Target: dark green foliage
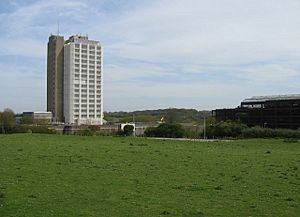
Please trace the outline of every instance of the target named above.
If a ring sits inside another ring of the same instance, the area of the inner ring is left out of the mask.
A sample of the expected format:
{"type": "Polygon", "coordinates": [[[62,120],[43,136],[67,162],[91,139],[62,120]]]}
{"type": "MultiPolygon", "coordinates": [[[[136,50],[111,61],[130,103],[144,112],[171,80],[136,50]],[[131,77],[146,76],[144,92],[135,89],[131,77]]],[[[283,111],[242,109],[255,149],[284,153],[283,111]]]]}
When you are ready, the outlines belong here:
{"type": "Polygon", "coordinates": [[[10,109],[6,108],[3,112],[0,112],[0,133],[11,133],[16,123],[14,115],[14,112],[10,109]]]}
{"type": "Polygon", "coordinates": [[[119,130],[117,133],[118,136],[129,136],[133,135],[134,130],[134,126],[130,125],[125,125],[123,130],[119,130]]]}
{"type": "Polygon", "coordinates": [[[200,131],[202,130],[200,130],[198,125],[196,126],[194,126],[184,127],[185,133],[185,137],[188,138],[193,139],[197,139],[203,137],[203,132],[201,135],[200,131]]]}
{"type": "Polygon", "coordinates": [[[32,119],[27,116],[22,116],[22,117],[20,121],[21,124],[33,124],[33,123],[32,119]]]}
{"type": "Polygon", "coordinates": [[[140,122],[155,123],[160,121],[163,116],[166,123],[192,123],[203,122],[203,117],[206,117],[207,119],[211,118],[211,111],[198,111],[194,109],[182,109],[170,108],[168,109],[150,110],[130,112],[109,112],[104,114],[106,120],[111,123],[118,122],[129,122],[133,121],[133,116],[135,122],[140,122]]]}
{"type": "Polygon", "coordinates": [[[281,129],[262,128],[260,127],[251,127],[253,128],[249,128],[243,129],[242,134],[243,137],[246,138],[300,138],[300,130],[281,129]]]}
{"type": "Polygon", "coordinates": [[[13,133],[25,133],[29,130],[29,126],[25,125],[16,125],[13,130],[13,133]]]}
{"type": "Polygon", "coordinates": [[[89,129],[94,132],[100,131],[100,126],[98,125],[91,125],[87,127],[89,128],[89,129]]]}
{"type": "Polygon", "coordinates": [[[40,133],[51,134],[55,134],[55,131],[51,129],[47,126],[31,126],[27,129],[29,129],[33,132],[31,133],[40,133]]]}
{"type": "Polygon", "coordinates": [[[149,127],[145,130],[144,135],[150,137],[155,137],[157,129],[156,131],[156,128],[158,127],[149,127]]]}
{"type": "Polygon", "coordinates": [[[298,143],[299,142],[299,138],[287,138],[283,140],[284,142],[289,143],[298,143]]]}
{"type": "Polygon", "coordinates": [[[83,136],[93,136],[94,134],[94,133],[91,129],[88,128],[80,130],[77,134],[83,136]]]}
{"type": "Polygon", "coordinates": [[[239,122],[225,121],[227,122],[219,122],[215,124],[213,124],[207,127],[207,134],[209,138],[230,138],[228,137],[235,138],[300,138],[300,130],[280,129],[263,128],[259,127],[247,127],[246,125],[239,122]]]}
{"type": "Polygon", "coordinates": [[[235,113],[237,114],[235,115],[237,120],[241,122],[245,122],[246,119],[247,121],[248,115],[249,114],[242,112],[237,112],[239,113],[235,113]]]}
{"type": "Polygon", "coordinates": [[[183,127],[179,124],[170,124],[165,123],[161,124],[157,127],[151,127],[147,128],[144,134],[149,137],[154,137],[171,138],[180,138],[184,137],[185,133],[185,131],[183,127]]]}
{"type": "Polygon", "coordinates": [[[30,123],[30,119],[27,117],[23,117],[21,120],[21,124],[16,124],[14,112],[10,109],[6,109],[2,112],[0,112],[0,133],[29,133],[27,132],[34,133],[40,133],[51,134],[55,133],[55,131],[49,128],[50,127],[46,124],[46,120],[41,120],[40,123],[41,125],[34,124],[36,125],[22,124],[25,123],[30,123]]]}
{"type": "Polygon", "coordinates": [[[242,131],[248,127],[244,124],[236,122],[227,121],[225,122],[219,122],[215,124],[209,125],[207,128],[207,136],[210,138],[215,138],[234,137],[239,137],[242,135],[242,131]]]}
{"type": "Polygon", "coordinates": [[[26,133],[30,132],[35,133],[54,134],[56,133],[55,130],[50,129],[49,126],[43,125],[38,126],[36,125],[15,125],[11,132],[14,133],[26,133]]]}
{"type": "Polygon", "coordinates": [[[123,134],[125,136],[129,136],[133,135],[134,130],[134,126],[130,125],[126,125],[125,127],[124,125],[123,134]]]}

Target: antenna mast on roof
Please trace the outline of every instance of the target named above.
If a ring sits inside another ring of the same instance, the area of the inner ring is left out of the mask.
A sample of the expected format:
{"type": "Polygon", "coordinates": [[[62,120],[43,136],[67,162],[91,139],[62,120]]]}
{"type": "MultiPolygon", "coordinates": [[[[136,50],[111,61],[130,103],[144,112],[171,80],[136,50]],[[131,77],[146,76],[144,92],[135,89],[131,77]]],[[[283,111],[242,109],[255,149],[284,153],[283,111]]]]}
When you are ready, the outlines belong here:
{"type": "Polygon", "coordinates": [[[57,24],[57,34],[59,37],[59,19],[58,17],[57,24]]]}

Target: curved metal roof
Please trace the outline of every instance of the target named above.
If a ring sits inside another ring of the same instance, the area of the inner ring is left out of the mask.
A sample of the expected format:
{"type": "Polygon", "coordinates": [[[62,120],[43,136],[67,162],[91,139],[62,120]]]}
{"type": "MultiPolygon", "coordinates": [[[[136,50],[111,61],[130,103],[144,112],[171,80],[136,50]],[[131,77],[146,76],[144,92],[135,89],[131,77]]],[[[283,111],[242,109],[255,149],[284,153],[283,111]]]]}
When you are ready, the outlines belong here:
{"type": "Polygon", "coordinates": [[[242,102],[242,103],[257,102],[261,102],[277,100],[287,100],[300,99],[300,94],[291,94],[287,95],[278,95],[262,96],[256,96],[249,98],[244,99],[242,102]]]}

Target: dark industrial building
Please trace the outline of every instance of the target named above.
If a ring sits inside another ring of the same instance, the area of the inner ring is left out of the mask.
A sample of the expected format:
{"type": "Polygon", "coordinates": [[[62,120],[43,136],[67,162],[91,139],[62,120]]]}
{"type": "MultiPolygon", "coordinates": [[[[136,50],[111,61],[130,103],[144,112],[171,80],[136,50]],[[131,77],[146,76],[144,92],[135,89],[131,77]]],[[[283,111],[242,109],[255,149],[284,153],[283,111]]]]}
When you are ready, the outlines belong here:
{"type": "Polygon", "coordinates": [[[241,102],[241,104],[239,107],[232,109],[217,109],[213,111],[213,115],[216,119],[216,121],[223,121],[230,120],[235,121],[239,120],[249,126],[258,126],[272,128],[283,128],[296,129],[300,128],[300,94],[296,94],[292,95],[286,95],[264,96],[260,96],[256,97],[248,98],[241,102]]]}

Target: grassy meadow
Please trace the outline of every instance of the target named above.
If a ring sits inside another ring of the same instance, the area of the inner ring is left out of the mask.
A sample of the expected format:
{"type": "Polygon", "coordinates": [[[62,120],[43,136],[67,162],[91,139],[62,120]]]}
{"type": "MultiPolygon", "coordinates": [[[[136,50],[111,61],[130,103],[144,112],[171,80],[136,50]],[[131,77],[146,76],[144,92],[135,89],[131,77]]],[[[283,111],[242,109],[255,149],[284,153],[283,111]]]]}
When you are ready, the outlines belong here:
{"type": "Polygon", "coordinates": [[[241,140],[226,142],[206,142],[163,140],[157,140],[142,138],[128,138],[68,136],[56,135],[28,134],[14,134],[12,135],[0,135],[0,217],[11,217],[86,216],[126,216],[130,217],[151,216],[180,216],[184,217],[203,216],[245,216],[296,217],[300,215],[300,143],[285,142],[281,140],[241,140]]]}

